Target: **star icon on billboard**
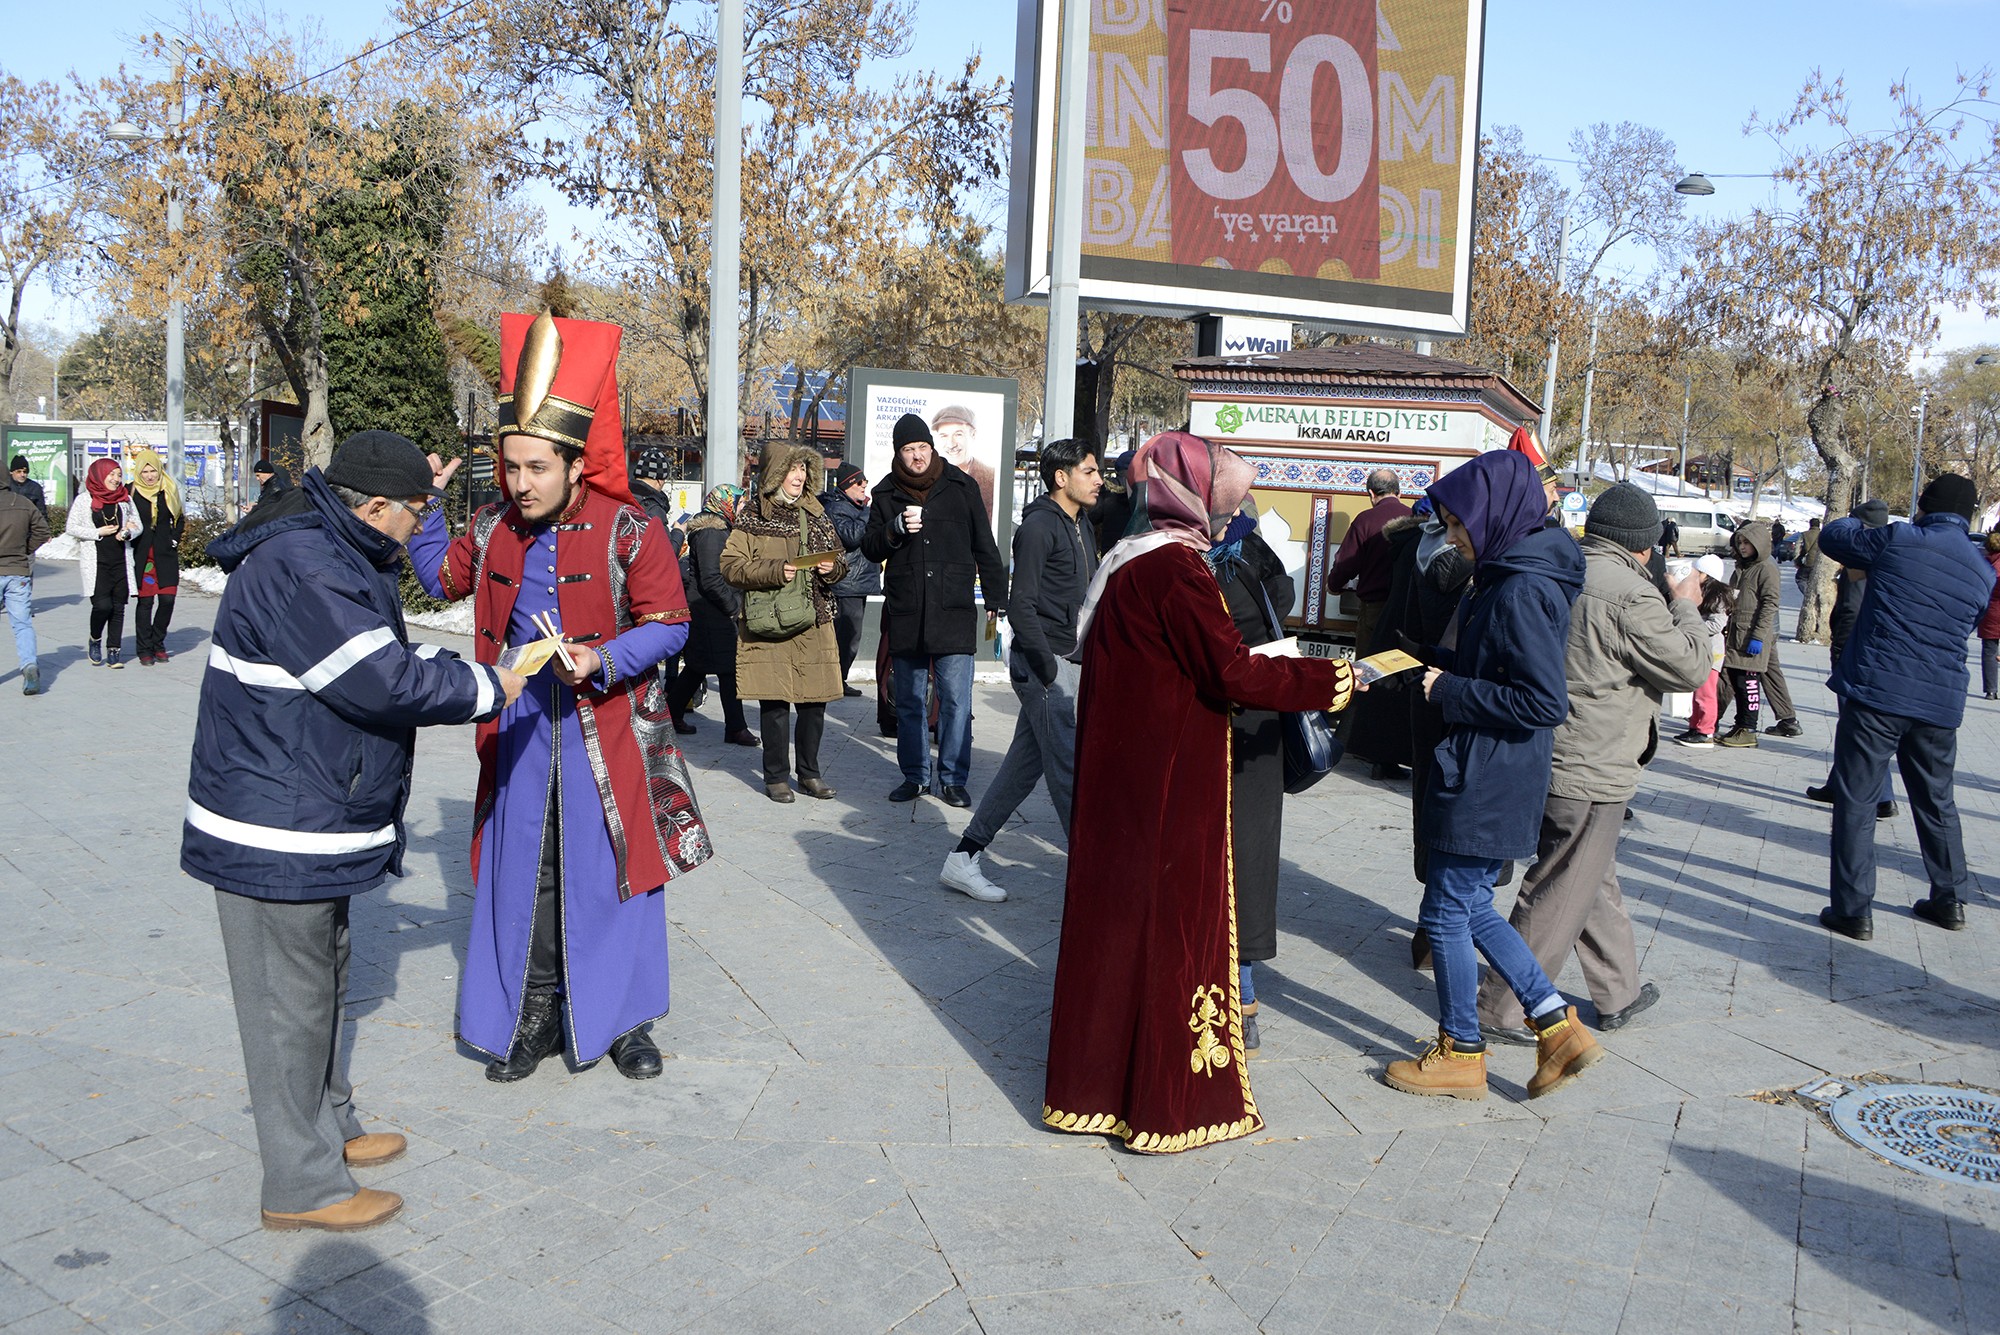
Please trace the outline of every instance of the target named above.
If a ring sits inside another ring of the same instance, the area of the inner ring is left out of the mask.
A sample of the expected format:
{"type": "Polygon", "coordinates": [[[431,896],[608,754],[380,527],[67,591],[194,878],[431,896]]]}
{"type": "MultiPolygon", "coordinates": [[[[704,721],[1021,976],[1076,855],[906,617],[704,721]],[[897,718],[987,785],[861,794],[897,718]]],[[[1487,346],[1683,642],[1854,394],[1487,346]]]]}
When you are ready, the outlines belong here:
{"type": "Polygon", "coordinates": [[[1242,408],[1233,404],[1228,404],[1219,409],[1216,416],[1217,429],[1226,434],[1233,434],[1239,430],[1244,420],[1242,408]]]}

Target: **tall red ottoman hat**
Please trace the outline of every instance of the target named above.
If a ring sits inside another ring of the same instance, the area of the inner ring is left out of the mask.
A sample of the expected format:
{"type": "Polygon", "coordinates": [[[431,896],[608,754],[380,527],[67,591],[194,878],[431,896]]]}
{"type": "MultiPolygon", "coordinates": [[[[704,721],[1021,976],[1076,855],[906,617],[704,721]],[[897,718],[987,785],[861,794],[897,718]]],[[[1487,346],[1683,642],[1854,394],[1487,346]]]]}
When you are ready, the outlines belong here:
{"type": "MultiPolygon", "coordinates": [[[[631,505],[616,374],[622,329],[610,323],[553,317],[546,309],[538,315],[502,314],[498,440],[512,433],[529,435],[583,450],[583,480],[594,489],[631,505]]],[[[505,466],[496,469],[496,481],[505,494],[505,466]]]]}
{"type": "Polygon", "coordinates": [[[1545,483],[1556,480],[1558,475],[1548,460],[1540,443],[1531,429],[1524,424],[1517,427],[1510,438],[1507,449],[1524,455],[1531,464],[1535,466],[1539,479],[1545,483]]]}

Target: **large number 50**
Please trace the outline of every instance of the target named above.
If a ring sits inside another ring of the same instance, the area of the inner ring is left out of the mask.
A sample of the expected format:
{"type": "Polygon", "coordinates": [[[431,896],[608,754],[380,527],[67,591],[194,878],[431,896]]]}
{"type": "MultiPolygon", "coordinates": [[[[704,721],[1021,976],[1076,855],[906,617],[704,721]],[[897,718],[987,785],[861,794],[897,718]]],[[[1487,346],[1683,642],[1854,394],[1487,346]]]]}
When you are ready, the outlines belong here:
{"type": "Polygon", "coordinates": [[[1247,88],[1215,85],[1216,64],[1226,61],[1245,61],[1253,74],[1271,71],[1271,34],[1197,29],[1189,32],[1188,116],[1206,126],[1233,119],[1242,129],[1246,147],[1241,166],[1223,171],[1208,148],[1184,150],[1182,156],[1192,182],[1216,200],[1240,200],[1260,194],[1270,183],[1281,151],[1293,183],[1308,199],[1329,204],[1348,198],[1363,183],[1375,149],[1374,98],[1365,63],[1352,45],[1340,37],[1318,33],[1299,40],[1285,61],[1276,113],[1260,94],[1247,88]],[[1332,173],[1322,172],[1313,137],[1313,85],[1321,65],[1332,66],[1339,94],[1341,121],[1339,155],[1332,173]]]}

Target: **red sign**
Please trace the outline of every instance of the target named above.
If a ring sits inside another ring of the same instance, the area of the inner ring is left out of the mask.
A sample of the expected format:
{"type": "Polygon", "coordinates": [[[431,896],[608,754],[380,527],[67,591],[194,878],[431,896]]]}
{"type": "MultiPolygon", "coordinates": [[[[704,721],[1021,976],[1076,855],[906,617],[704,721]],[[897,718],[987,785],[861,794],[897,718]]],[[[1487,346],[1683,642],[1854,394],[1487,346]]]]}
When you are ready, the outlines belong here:
{"type": "Polygon", "coordinates": [[[1372,280],[1379,277],[1381,201],[1377,165],[1377,4],[1372,0],[1259,0],[1167,0],[1172,178],[1172,249],[1175,263],[1372,280]],[[1321,272],[1330,260],[1347,269],[1321,272]]]}

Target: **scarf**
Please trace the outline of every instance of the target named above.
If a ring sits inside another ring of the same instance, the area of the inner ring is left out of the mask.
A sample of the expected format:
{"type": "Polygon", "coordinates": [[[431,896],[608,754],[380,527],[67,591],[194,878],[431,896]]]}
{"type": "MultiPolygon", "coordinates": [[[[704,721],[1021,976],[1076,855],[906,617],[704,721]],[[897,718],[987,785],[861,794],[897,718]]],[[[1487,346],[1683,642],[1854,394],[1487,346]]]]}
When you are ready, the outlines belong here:
{"type": "Polygon", "coordinates": [[[720,517],[726,525],[734,526],[739,506],[746,493],[743,487],[731,484],[722,484],[710,490],[704,500],[703,512],[720,517]]]}
{"type": "Polygon", "coordinates": [[[91,464],[86,475],[86,487],[96,509],[110,509],[129,500],[129,490],[124,484],[112,485],[110,480],[120,472],[120,464],[110,459],[99,459],[91,464]]]}
{"type": "Polygon", "coordinates": [[[945,462],[941,453],[933,448],[930,465],[921,473],[913,473],[906,468],[899,452],[894,458],[892,472],[897,484],[919,504],[925,504],[930,490],[941,477],[945,462]]]}
{"type": "Polygon", "coordinates": [[[1255,479],[1255,467],[1230,450],[1186,432],[1174,431],[1156,436],[1143,447],[1134,462],[1133,480],[1146,484],[1145,498],[1148,524],[1155,531],[1167,532],[1205,555],[1223,520],[1239,512],[1255,479]]]}
{"type": "Polygon", "coordinates": [[[1427,494],[1434,504],[1458,518],[1471,539],[1476,565],[1499,558],[1521,539],[1543,529],[1549,505],[1542,481],[1524,453],[1497,449],[1478,456],[1457,467],[1430,487],[1427,494]]]}
{"type": "MultiPolygon", "coordinates": [[[[735,528],[751,536],[781,539],[795,555],[800,539],[800,520],[804,517],[808,549],[815,551],[839,550],[839,535],[819,507],[817,500],[808,493],[802,494],[797,504],[784,501],[779,493],[761,495],[740,513],[734,524],[735,528]]],[[[809,568],[802,571],[807,577],[814,609],[816,626],[830,624],[837,609],[830,589],[809,568]]]]}
{"type": "Polygon", "coordinates": [[[177,518],[183,513],[177,486],[166,465],[157,452],[148,447],[140,446],[128,450],[127,458],[134,480],[130,488],[145,497],[157,515],[163,500],[167,510],[177,518]],[[149,489],[142,482],[144,469],[149,463],[156,469],[159,479],[158,485],[149,489]]]}

